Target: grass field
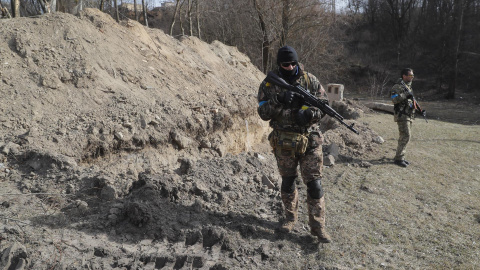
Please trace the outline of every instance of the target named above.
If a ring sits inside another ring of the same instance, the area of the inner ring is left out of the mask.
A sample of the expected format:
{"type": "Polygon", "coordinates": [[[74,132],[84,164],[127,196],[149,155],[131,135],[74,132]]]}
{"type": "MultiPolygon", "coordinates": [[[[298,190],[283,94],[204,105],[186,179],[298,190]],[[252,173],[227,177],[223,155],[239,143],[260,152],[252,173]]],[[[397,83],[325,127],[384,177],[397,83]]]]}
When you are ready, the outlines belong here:
{"type": "Polygon", "coordinates": [[[399,132],[391,114],[373,113],[365,116],[361,121],[368,123],[370,127],[386,140],[375,153],[366,153],[362,158],[373,165],[367,169],[346,164],[341,164],[325,169],[325,187],[327,191],[327,224],[336,242],[318,249],[322,258],[327,264],[356,269],[480,269],[480,126],[458,124],[431,119],[427,124],[421,117],[413,122],[413,136],[408,146],[406,158],[412,163],[407,169],[392,164],[399,132]]]}

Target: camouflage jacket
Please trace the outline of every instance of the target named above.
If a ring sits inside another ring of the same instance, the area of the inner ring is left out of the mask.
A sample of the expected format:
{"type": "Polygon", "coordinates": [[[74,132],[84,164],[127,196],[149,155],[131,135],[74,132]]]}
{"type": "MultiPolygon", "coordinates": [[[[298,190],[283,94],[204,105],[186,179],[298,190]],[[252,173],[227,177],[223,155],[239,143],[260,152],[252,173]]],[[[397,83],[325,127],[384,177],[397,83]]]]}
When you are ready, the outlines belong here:
{"type": "MultiPolygon", "coordinates": [[[[317,123],[324,114],[317,108],[311,107],[312,110],[318,112],[318,116],[313,118],[306,126],[300,126],[296,119],[296,115],[302,108],[304,109],[308,108],[304,104],[297,102],[287,106],[278,101],[277,96],[280,93],[288,91],[289,90],[284,89],[263,81],[260,85],[257,98],[258,102],[259,102],[258,113],[262,120],[266,121],[270,121],[270,126],[275,129],[298,132],[302,131],[303,133],[317,123]]],[[[319,99],[327,99],[325,91],[317,78],[313,75],[303,70],[303,66],[299,63],[299,73],[293,78],[294,82],[290,81],[289,83],[294,84],[298,83],[319,99]]],[[[273,71],[273,72],[282,77],[278,69],[273,71]]]]}
{"type": "Polygon", "coordinates": [[[407,99],[407,96],[410,92],[413,96],[413,91],[411,87],[411,82],[405,83],[406,87],[402,84],[402,79],[399,79],[392,88],[391,93],[391,98],[394,105],[394,122],[403,121],[412,121],[415,116],[414,104],[412,99],[407,99]]]}

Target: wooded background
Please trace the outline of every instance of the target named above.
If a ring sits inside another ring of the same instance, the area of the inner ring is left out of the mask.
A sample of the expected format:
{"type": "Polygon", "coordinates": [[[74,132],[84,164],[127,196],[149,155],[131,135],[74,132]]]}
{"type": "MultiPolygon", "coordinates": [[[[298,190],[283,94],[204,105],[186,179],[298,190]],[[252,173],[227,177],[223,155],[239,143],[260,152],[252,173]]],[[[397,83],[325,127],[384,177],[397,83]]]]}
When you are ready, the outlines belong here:
{"type": "Polygon", "coordinates": [[[296,49],[303,64],[324,83],[342,83],[348,89],[375,96],[385,96],[402,68],[409,67],[414,69],[416,76],[414,88],[421,91],[431,91],[435,97],[453,99],[459,90],[480,93],[480,0],[336,0],[216,0],[188,0],[166,1],[159,7],[154,7],[152,1],[136,0],[125,2],[94,0],[12,0],[8,2],[1,0],[2,18],[43,14],[69,6],[76,7],[75,11],[64,8],[64,12],[74,12],[87,7],[99,8],[119,20],[128,18],[137,20],[151,27],[159,28],[173,36],[188,35],[197,37],[207,42],[218,40],[228,45],[235,46],[250,57],[253,63],[264,72],[274,68],[276,53],[279,47],[288,44],[296,49]]]}

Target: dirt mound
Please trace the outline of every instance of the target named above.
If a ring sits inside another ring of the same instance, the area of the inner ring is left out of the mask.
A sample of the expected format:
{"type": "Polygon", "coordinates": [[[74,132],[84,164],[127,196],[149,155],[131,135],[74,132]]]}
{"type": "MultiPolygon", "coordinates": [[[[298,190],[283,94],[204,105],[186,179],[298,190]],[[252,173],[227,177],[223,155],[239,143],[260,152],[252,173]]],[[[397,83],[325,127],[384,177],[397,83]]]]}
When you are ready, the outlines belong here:
{"type": "MultiPolygon", "coordinates": [[[[247,120],[250,134],[265,126],[254,114],[256,87],[264,75],[250,63],[248,58],[235,49],[216,42],[207,44],[193,37],[185,37],[178,41],[158,30],[150,30],[131,20],[119,25],[109,16],[97,10],[88,9],[78,18],[59,13],[37,18],[24,18],[2,21],[2,45],[1,50],[2,72],[2,117],[0,121],[5,128],[2,133],[3,141],[13,141],[14,137],[22,136],[15,141],[22,146],[26,140],[32,148],[45,149],[80,160],[103,155],[115,150],[133,150],[150,145],[167,145],[174,137],[181,148],[200,148],[199,144],[192,141],[205,141],[203,145],[221,142],[225,149],[216,150],[236,153],[245,150],[247,120]],[[221,132],[227,124],[244,132],[240,135],[227,137],[221,132]]],[[[248,137],[250,143],[255,143],[258,138],[248,137]]]]}
{"type": "MultiPolygon", "coordinates": [[[[0,251],[3,257],[2,266],[35,269],[75,269],[87,267],[94,269],[149,269],[174,268],[230,269],[255,265],[270,270],[272,265],[291,265],[290,255],[278,254],[276,224],[281,208],[276,165],[265,140],[269,127],[256,114],[258,85],[265,76],[238,50],[218,42],[207,44],[194,37],[173,38],[156,29],[148,29],[133,21],[117,23],[109,16],[97,10],[87,9],[77,17],[68,14],[58,13],[37,17],[1,20],[0,63],[1,67],[0,162],[3,202],[1,207],[9,213],[0,217],[7,222],[0,226],[0,251]]],[[[336,146],[341,151],[340,160],[356,163],[355,156],[374,150],[376,134],[365,123],[355,123],[362,136],[355,135],[327,116],[324,120],[326,147],[336,146]]],[[[358,104],[338,102],[333,107],[350,119],[358,119],[363,113],[358,104]]],[[[300,232],[291,239],[296,245],[309,241],[308,233],[300,232]]]]}

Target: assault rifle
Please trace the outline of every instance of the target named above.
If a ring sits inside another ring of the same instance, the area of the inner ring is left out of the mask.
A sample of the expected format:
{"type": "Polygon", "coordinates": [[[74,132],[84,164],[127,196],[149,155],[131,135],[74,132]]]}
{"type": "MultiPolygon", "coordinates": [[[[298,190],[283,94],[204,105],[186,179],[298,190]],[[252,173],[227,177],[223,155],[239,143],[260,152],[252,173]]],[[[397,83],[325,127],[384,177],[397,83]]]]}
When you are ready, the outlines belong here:
{"type": "Polygon", "coordinates": [[[412,99],[415,111],[421,114],[427,123],[428,123],[426,116],[426,111],[421,109],[421,108],[417,101],[413,95],[413,92],[409,90],[411,89],[405,84],[406,83],[402,80],[401,82],[404,87],[404,90],[413,97],[412,98],[412,99]]]}
{"type": "Polygon", "coordinates": [[[334,109],[329,106],[327,102],[320,100],[305,89],[299,85],[291,85],[274,73],[273,72],[269,72],[266,77],[265,81],[277,86],[297,93],[301,95],[306,103],[311,106],[319,108],[322,112],[334,118],[344,125],[349,129],[358,135],[360,133],[353,127],[354,123],[348,125],[343,121],[344,117],[337,113],[334,109]]]}

